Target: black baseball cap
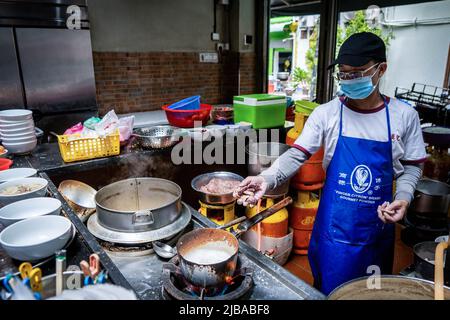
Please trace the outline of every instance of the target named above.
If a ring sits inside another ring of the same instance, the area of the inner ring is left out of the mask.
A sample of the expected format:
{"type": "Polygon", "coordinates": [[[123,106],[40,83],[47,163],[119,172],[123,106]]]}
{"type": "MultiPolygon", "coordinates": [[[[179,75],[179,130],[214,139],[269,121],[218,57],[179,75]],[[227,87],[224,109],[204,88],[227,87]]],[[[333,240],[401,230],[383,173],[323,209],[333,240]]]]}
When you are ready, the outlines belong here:
{"type": "Polygon", "coordinates": [[[342,45],[339,51],[338,57],[336,58],[328,68],[329,69],[338,64],[343,64],[357,67],[365,65],[371,60],[378,62],[386,62],[386,46],[382,39],[373,33],[369,32],[362,32],[351,35],[342,45]]]}

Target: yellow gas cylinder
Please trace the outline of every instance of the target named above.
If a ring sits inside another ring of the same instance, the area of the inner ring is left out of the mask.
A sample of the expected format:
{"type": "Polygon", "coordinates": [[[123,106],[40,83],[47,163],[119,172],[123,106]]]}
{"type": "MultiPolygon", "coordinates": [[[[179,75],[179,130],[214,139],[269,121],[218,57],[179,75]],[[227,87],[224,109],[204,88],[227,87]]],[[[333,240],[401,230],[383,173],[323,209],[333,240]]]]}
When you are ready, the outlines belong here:
{"type": "Polygon", "coordinates": [[[286,139],[286,144],[291,145],[293,145],[296,140],[300,135],[309,116],[303,113],[295,112],[295,115],[294,128],[290,129],[287,134],[286,139]]]}
{"type": "MultiPolygon", "coordinates": [[[[289,216],[287,208],[283,208],[271,216],[265,219],[261,223],[261,235],[274,238],[280,238],[286,236],[288,233],[289,223],[288,218],[289,216]]],[[[256,207],[251,208],[247,207],[246,212],[246,217],[250,218],[265,209],[272,206],[274,203],[274,199],[270,198],[262,198],[260,207],[258,212],[256,207]]],[[[257,226],[252,227],[256,232],[257,226]]]]}
{"type": "Polygon", "coordinates": [[[229,204],[223,205],[212,205],[204,203],[199,200],[200,206],[199,212],[208,218],[212,221],[219,225],[223,225],[232,221],[235,217],[235,201],[229,204]]]}
{"type": "Polygon", "coordinates": [[[294,252],[298,254],[307,254],[312,231],[319,204],[319,197],[313,193],[305,191],[299,191],[298,196],[290,211],[290,225],[294,230],[294,252]]]}

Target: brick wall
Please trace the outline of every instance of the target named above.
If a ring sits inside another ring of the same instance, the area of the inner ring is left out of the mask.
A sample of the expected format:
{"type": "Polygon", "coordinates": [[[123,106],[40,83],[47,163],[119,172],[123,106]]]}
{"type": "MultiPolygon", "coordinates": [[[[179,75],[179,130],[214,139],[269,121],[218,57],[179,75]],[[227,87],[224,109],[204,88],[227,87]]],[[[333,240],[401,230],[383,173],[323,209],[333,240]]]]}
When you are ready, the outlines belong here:
{"type": "Polygon", "coordinates": [[[221,62],[217,64],[199,63],[198,53],[166,52],[132,53],[100,52],[94,52],[94,65],[99,111],[102,115],[112,108],[118,113],[125,113],[160,109],[162,105],[173,102],[192,95],[198,95],[202,96],[202,102],[211,104],[228,103],[232,102],[232,96],[238,94],[239,78],[240,73],[241,93],[253,93],[255,89],[255,55],[251,53],[229,53],[221,58],[221,62]]]}

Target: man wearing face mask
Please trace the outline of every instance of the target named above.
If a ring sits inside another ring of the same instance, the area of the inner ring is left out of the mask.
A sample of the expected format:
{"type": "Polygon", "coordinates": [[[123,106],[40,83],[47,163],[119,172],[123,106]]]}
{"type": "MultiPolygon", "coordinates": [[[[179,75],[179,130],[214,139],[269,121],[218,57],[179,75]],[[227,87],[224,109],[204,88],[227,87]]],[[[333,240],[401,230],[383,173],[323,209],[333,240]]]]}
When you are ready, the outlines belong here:
{"type": "Polygon", "coordinates": [[[353,279],[379,272],[386,274],[392,273],[395,223],[403,218],[412,199],[418,181],[422,175],[421,164],[425,161],[426,153],[417,112],[410,106],[398,100],[382,95],[379,90],[379,83],[387,68],[385,43],[375,34],[365,32],[351,35],[342,45],[337,58],[330,67],[338,66],[339,70],[335,75],[340,85],[340,96],[316,108],[307,121],[301,135],[290,150],[285,153],[267,170],[255,177],[247,177],[235,192],[240,204],[253,205],[270,189],[277,187],[296,173],[305,160],[324,146],[325,152],[323,164],[327,174],[309,248],[309,260],[317,288],[327,295],[341,284],[353,279]],[[249,189],[255,192],[250,198],[243,192],[249,189]],[[395,195],[393,189],[394,179],[396,183],[395,195]]]}

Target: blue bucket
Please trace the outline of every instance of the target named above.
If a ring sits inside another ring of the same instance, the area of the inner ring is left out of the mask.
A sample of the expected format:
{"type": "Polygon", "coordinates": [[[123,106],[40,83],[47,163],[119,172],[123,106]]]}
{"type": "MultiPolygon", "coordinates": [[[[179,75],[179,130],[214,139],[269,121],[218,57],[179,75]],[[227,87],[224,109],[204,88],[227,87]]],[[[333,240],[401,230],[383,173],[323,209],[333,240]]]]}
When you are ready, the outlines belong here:
{"type": "Polygon", "coordinates": [[[179,101],[173,104],[168,106],[168,109],[175,110],[196,110],[200,109],[200,96],[193,96],[179,101]]]}

